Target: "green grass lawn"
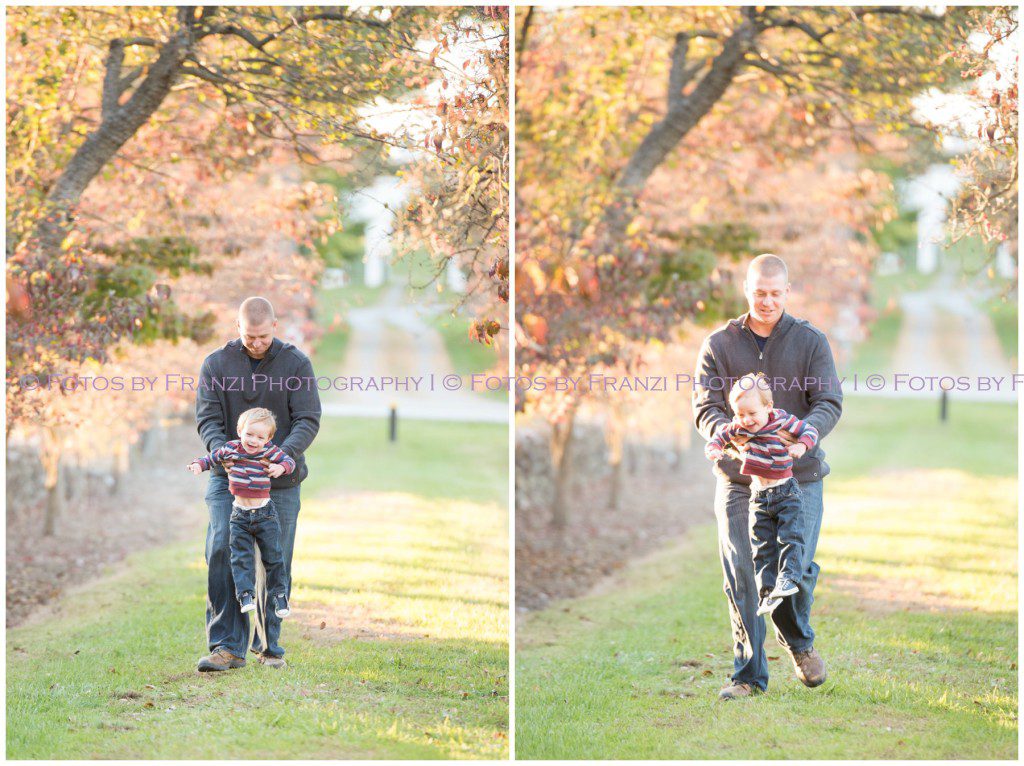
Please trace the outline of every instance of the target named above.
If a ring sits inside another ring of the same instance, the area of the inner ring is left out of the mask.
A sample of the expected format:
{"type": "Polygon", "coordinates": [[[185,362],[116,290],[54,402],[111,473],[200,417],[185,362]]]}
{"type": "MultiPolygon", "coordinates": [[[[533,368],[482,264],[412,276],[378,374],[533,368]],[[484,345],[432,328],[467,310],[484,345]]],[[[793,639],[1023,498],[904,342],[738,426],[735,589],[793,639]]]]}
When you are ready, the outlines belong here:
{"type": "Polygon", "coordinates": [[[1016,368],[1018,353],[1019,315],[1016,290],[1004,296],[1001,295],[988,301],[984,307],[990,317],[1004,353],[1011,362],[1012,366],[1016,368]]]}
{"type": "Polygon", "coordinates": [[[850,398],[841,424],[826,443],[834,473],[826,480],[825,521],[816,558],[822,567],[813,615],[818,647],[828,663],[831,678],[819,689],[807,689],[797,681],[786,653],[770,637],[767,648],[772,675],[768,694],[724,704],[715,699],[732,670],[731,642],[714,526],[701,526],[684,540],[630,567],[620,579],[583,598],[561,602],[517,620],[516,750],[518,758],[873,759],[1017,758],[1017,629],[1016,408],[1011,405],[959,405],[942,426],[931,403],[850,398]]]}
{"type": "Polygon", "coordinates": [[[14,759],[506,758],[508,753],[508,602],[507,429],[495,426],[405,422],[400,443],[391,445],[360,419],[326,419],[310,456],[311,475],[304,487],[293,571],[293,616],[285,621],[282,639],[290,666],[281,672],[254,663],[226,673],[198,674],[193,668],[205,650],[203,530],[197,529],[194,540],[138,554],[112,574],[68,594],[53,611],[7,633],[7,756],[14,759]]]}
{"type": "MultiPolygon", "coordinates": [[[[495,365],[497,352],[494,346],[486,346],[469,338],[468,332],[469,320],[463,315],[452,316],[446,313],[434,318],[432,323],[441,335],[446,350],[451,360],[454,371],[465,379],[469,385],[469,375],[488,372],[495,365]]],[[[481,387],[473,392],[496,400],[508,401],[509,392],[505,388],[486,390],[481,387]]]]}

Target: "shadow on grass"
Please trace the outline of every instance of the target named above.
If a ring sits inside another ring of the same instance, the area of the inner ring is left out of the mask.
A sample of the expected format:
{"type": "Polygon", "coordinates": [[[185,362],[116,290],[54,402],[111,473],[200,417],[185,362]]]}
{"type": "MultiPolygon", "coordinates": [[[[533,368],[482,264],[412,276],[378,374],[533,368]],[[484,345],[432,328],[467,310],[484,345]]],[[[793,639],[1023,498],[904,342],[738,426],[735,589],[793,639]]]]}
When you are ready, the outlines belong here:
{"type": "Polygon", "coordinates": [[[212,675],[193,671],[204,642],[202,618],[203,571],[186,565],[190,548],[179,545],[139,556],[121,573],[80,590],[53,612],[8,633],[7,682],[7,753],[9,758],[313,758],[392,757],[396,758],[503,757],[507,743],[507,647],[503,641],[429,637],[395,641],[388,636],[317,641],[309,625],[286,619],[281,637],[290,667],[279,672],[250,661],[245,668],[212,675]],[[137,586],[141,571],[160,573],[141,594],[137,586]]]}

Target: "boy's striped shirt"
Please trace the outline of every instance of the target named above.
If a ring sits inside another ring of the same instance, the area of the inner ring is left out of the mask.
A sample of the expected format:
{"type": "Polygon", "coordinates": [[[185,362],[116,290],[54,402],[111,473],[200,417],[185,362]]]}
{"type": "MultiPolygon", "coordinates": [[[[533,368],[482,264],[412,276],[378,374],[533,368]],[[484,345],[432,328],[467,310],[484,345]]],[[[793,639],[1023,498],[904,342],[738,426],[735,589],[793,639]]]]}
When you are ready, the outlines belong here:
{"type": "Polygon", "coordinates": [[[810,450],[818,443],[818,432],[813,426],[780,409],[771,409],[767,424],[760,430],[753,433],[734,421],[722,426],[709,443],[722,449],[737,436],[750,437],[742,457],[741,474],[773,479],[784,479],[792,476],[793,459],[788,452],[788,446],[778,435],[778,431],[788,431],[810,450]]]}
{"type": "Polygon", "coordinates": [[[284,466],[286,475],[292,473],[296,466],[295,460],[272,442],[268,442],[261,452],[252,454],[245,451],[240,440],[233,440],[226,443],[212,453],[196,460],[204,471],[209,470],[215,464],[222,464],[226,461],[234,461],[233,466],[228,470],[229,490],[233,496],[262,499],[270,496],[271,480],[264,465],[259,461],[266,459],[273,463],[278,463],[284,466]]]}

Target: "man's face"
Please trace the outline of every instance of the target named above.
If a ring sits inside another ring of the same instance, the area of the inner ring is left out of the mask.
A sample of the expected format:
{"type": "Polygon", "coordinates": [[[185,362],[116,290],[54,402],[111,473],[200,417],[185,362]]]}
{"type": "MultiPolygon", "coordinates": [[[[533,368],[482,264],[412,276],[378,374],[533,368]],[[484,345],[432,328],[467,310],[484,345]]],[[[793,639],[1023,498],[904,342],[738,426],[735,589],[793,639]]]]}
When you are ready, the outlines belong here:
{"type": "Polygon", "coordinates": [[[781,273],[769,277],[765,276],[759,271],[750,272],[744,283],[744,293],[748,302],[749,312],[757,321],[768,324],[773,324],[779,320],[784,310],[789,291],[785,275],[781,273]]]}
{"type": "Polygon", "coordinates": [[[276,327],[276,320],[268,320],[256,325],[244,318],[238,318],[237,323],[240,338],[249,355],[256,359],[261,358],[265,355],[273,340],[273,334],[276,327]]]}

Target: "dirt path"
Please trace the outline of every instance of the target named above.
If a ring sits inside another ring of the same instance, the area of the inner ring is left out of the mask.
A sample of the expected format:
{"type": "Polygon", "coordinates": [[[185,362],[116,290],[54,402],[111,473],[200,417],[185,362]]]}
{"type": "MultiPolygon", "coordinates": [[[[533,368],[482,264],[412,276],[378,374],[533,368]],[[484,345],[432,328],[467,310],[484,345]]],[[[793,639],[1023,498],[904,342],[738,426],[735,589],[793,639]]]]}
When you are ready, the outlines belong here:
{"type": "Polygon", "coordinates": [[[580,477],[570,495],[573,499],[569,514],[569,526],[559,534],[549,526],[549,508],[516,503],[516,609],[522,611],[545,608],[552,600],[579,596],[617,573],[633,559],[663,547],[695,525],[713,521],[714,480],[709,466],[701,453],[702,445],[697,445],[683,454],[679,463],[659,457],[652,451],[624,476],[621,508],[609,508],[608,501],[612,483],[611,475],[580,477]]]}
{"type": "Polygon", "coordinates": [[[160,455],[139,458],[120,487],[116,487],[99,475],[75,482],[75,495],[63,503],[54,536],[42,536],[44,496],[37,462],[28,451],[11,452],[7,488],[7,626],[17,625],[35,610],[61,595],[65,590],[97,576],[135,551],[189,538],[195,540],[195,555],[200,561],[203,555],[202,529],[207,515],[203,498],[207,479],[192,477],[182,468],[203,450],[193,426],[183,425],[167,430],[154,447],[160,455]]]}
{"type": "Polygon", "coordinates": [[[419,378],[418,386],[410,385],[408,390],[398,390],[392,385],[383,390],[335,391],[326,392],[323,401],[324,415],[385,416],[393,404],[397,407],[400,417],[449,421],[508,422],[508,406],[502,402],[471,391],[469,380],[455,383],[457,377],[440,334],[427,320],[441,309],[434,306],[411,302],[403,285],[395,284],[388,287],[381,299],[371,306],[350,309],[347,316],[351,332],[346,358],[338,374],[349,379],[360,378],[368,385],[383,378],[419,378]]]}
{"type": "MultiPolygon", "coordinates": [[[[900,373],[910,376],[968,377],[973,380],[980,376],[1005,378],[1003,388],[1007,389],[1014,370],[1004,354],[990,317],[977,305],[982,297],[975,289],[956,285],[954,277],[943,272],[929,289],[904,294],[900,300],[903,318],[893,357],[894,368],[889,374],[900,373]]],[[[972,401],[1015,401],[1015,394],[1009,390],[985,392],[972,385],[970,391],[953,391],[949,396],[972,401]]],[[[910,390],[893,391],[890,383],[876,395],[934,399],[938,394],[929,390],[916,391],[910,390]]],[[[861,387],[857,395],[872,395],[861,387]]]]}

